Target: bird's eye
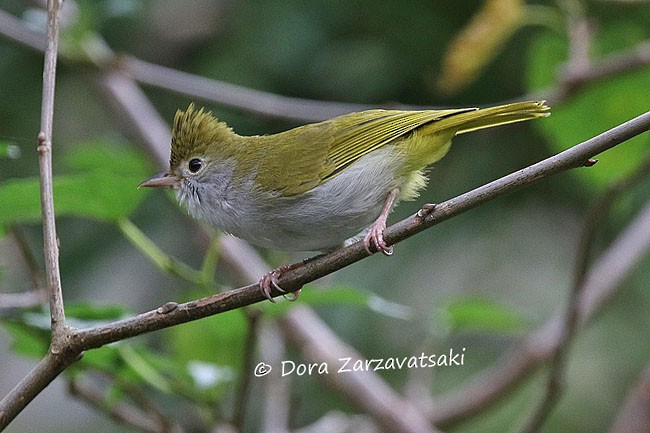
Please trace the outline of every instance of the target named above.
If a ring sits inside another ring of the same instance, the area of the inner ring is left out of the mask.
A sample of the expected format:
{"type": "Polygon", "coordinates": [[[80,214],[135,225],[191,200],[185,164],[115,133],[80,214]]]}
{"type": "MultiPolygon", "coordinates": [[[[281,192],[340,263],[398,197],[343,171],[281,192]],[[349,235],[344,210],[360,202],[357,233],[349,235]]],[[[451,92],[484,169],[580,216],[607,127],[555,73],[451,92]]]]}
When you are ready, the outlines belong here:
{"type": "Polygon", "coordinates": [[[198,159],[199,158],[195,158],[191,160],[190,160],[188,164],[188,168],[191,173],[196,173],[201,169],[203,164],[202,160],[198,159]]]}

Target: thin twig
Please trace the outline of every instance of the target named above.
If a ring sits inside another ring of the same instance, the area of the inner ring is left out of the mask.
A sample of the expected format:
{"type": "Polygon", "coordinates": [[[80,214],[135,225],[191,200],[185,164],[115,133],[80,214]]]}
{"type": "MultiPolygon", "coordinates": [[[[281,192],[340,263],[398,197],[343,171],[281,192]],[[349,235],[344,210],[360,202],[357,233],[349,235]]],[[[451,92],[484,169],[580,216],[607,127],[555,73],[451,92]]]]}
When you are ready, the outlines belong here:
{"type": "Polygon", "coordinates": [[[62,349],[63,337],[65,330],[65,316],[59,267],[59,251],[58,238],[56,233],[52,177],[52,130],[57,53],[58,49],[58,15],[60,4],[60,0],[48,0],[47,40],[44,63],[42,105],[41,112],[41,131],[38,135],[38,146],[41,192],[41,205],[43,225],[44,246],[46,277],[46,285],[50,301],[50,309],[52,329],[52,350],[56,352],[62,349]]]}

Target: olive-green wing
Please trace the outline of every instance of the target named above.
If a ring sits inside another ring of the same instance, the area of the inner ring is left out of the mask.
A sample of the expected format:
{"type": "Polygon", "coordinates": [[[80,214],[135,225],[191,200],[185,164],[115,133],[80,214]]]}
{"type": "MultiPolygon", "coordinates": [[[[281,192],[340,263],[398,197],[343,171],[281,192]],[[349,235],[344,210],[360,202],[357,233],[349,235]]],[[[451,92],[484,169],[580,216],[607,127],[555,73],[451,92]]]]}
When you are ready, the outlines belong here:
{"type": "Polygon", "coordinates": [[[452,115],[476,109],[455,109],[449,110],[407,111],[395,110],[372,110],[344,115],[318,124],[306,125],[274,136],[276,147],[272,154],[284,161],[289,161],[285,164],[274,164],[271,158],[267,160],[263,171],[265,176],[272,176],[276,178],[273,183],[284,197],[303,193],[332,178],[363,156],[403,136],[427,123],[452,115]]]}
{"type": "Polygon", "coordinates": [[[405,135],[425,124],[462,112],[476,110],[472,108],[466,109],[415,111],[381,110],[372,110],[341,117],[333,120],[338,120],[340,124],[327,156],[328,164],[324,166],[321,172],[321,179],[326,180],[334,176],[363,156],[405,135]]]}

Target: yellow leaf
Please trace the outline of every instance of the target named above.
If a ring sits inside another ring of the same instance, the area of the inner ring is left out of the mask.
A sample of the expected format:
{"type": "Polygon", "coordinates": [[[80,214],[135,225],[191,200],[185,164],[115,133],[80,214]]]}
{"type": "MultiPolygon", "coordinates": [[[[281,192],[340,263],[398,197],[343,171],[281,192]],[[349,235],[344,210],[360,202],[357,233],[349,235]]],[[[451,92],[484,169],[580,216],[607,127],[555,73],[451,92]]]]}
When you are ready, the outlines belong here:
{"type": "Polygon", "coordinates": [[[476,79],[482,68],[492,60],[501,47],[522,24],[525,6],[522,0],[486,0],[482,7],[450,44],[442,64],[442,71],[437,83],[437,88],[448,95],[456,93],[476,79]]]}

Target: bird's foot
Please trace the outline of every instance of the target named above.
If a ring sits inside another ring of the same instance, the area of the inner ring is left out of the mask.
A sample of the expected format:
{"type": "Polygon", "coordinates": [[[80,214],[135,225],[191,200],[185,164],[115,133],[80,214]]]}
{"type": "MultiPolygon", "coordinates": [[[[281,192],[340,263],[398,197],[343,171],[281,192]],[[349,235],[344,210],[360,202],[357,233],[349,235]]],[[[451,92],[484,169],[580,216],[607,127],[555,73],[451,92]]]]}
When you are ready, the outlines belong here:
{"type": "Polygon", "coordinates": [[[286,265],[275,269],[262,276],[258,283],[263,296],[273,303],[276,303],[270,292],[274,289],[282,293],[284,298],[290,301],[294,301],[298,299],[300,293],[300,289],[294,292],[288,293],[279,285],[279,279],[283,274],[300,266],[302,266],[302,263],[293,263],[295,264],[286,265]]]}
{"type": "Polygon", "coordinates": [[[372,254],[371,246],[374,245],[375,249],[387,256],[393,255],[393,247],[387,244],[384,239],[383,233],[386,228],[387,218],[394,204],[399,192],[399,189],[393,189],[388,194],[382,209],[378,217],[371,227],[368,230],[363,240],[364,247],[368,254],[372,254]]]}
{"type": "Polygon", "coordinates": [[[386,243],[383,237],[383,232],[386,227],[386,220],[380,217],[368,230],[363,240],[364,247],[368,254],[372,254],[371,246],[374,246],[377,251],[382,253],[387,256],[393,255],[393,247],[386,243]]]}

